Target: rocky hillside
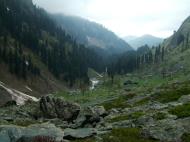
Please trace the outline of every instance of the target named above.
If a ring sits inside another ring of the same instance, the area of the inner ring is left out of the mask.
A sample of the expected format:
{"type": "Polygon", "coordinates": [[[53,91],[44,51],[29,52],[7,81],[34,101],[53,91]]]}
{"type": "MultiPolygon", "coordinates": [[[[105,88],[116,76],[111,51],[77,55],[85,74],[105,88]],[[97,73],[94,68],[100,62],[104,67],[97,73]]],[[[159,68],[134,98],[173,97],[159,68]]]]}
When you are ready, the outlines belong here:
{"type": "Polygon", "coordinates": [[[171,37],[166,40],[165,40],[164,44],[167,48],[168,47],[174,48],[180,45],[183,46],[189,46],[186,44],[189,44],[190,28],[190,17],[188,17],[183,23],[178,30],[174,32],[174,33],[171,37]]]}

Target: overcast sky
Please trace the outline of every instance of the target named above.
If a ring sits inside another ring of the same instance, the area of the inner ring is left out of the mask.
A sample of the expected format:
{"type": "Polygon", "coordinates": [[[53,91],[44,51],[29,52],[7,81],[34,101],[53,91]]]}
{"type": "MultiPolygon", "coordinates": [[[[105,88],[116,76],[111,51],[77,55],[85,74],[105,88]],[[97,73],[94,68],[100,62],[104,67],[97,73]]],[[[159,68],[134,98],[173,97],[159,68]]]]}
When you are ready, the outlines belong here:
{"type": "Polygon", "coordinates": [[[52,13],[62,13],[70,15],[74,15],[82,17],[99,23],[103,25],[107,28],[111,30],[121,37],[131,35],[140,36],[146,34],[151,34],[155,36],[162,37],[167,37],[171,35],[173,31],[178,29],[181,24],[190,14],[190,0],[33,0],[34,3],[52,13]]]}

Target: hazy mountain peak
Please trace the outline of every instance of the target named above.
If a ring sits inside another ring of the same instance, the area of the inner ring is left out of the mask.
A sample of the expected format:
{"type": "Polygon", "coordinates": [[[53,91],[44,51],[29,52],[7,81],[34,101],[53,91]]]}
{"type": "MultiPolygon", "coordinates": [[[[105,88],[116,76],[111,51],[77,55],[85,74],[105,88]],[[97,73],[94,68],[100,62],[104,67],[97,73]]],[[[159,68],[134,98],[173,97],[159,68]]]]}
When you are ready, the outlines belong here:
{"type": "Polygon", "coordinates": [[[163,39],[158,37],[152,36],[154,35],[146,34],[144,35],[139,37],[131,36],[127,36],[123,39],[126,41],[134,48],[136,49],[144,45],[147,45],[151,47],[152,46],[156,46],[163,42],[163,39]]]}

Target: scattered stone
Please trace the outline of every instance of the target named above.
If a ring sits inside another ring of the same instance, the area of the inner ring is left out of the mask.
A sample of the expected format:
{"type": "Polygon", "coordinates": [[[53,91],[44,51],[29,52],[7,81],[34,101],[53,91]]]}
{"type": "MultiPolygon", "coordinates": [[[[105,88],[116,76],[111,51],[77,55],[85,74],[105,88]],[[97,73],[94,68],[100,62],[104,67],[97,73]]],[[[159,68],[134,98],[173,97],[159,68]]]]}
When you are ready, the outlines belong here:
{"type": "Polygon", "coordinates": [[[82,125],[84,127],[86,124],[87,126],[85,127],[89,126],[88,127],[91,125],[93,127],[95,127],[98,122],[100,122],[101,118],[100,114],[99,116],[98,113],[92,108],[94,107],[88,107],[84,109],[82,113],[82,115],[84,115],[86,119],[85,120],[82,125]]]}
{"type": "Polygon", "coordinates": [[[136,124],[137,125],[141,127],[142,126],[148,126],[146,125],[150,126],[154,124],[154,119],[152,117],[144,115],[144,116],[141,117],[137,119],[136,124]]]}
{"type": "Polygon", "coordinates": [[[94,112],[98,115],[102,117],[104,117],[108,115],[108,114],[103,106],[96,106],[94,107],[93,108],[94,112]]]}
{"type": "Polygon", "coordinates": [[[131,128],[135,127],[134,121],[132,120],[123,120],[125,121],[116,122],[112,123],[112,127],[115,128],[131,128]]]}

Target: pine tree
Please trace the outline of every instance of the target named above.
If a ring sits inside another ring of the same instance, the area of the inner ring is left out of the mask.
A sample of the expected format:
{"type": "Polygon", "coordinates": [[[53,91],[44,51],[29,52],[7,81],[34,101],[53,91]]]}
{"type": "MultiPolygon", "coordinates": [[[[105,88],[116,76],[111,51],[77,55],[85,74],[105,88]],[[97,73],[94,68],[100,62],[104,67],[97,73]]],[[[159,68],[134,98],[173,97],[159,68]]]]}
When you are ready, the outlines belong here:
{"type": "Polygon", "coordinates": [[[149,64],[152,64],[153,62],[153,57],[151,49],[149,52],[149,64]]]}
{"type": "Polygon", "coordinates": [[[14,71],[14,63],[13,54],[13,50],[11,48],[9,51],[9,56],[8,54],[9,60],[8,65],[9,63],[9,69],[10,73],[12,73],[13,75],[14,71]]]}
{"type": "Polygon", "coordinates": [[[161,55],[162,59],[162,63],[164,60],[165,53],[165,49],[166,48],[162,47],[162,55],[161,53],[162,57],[161,55]]]}
{"type": "Polygon", "coordinates": [[[22,73],[22,78],[27,79],[27,70],[26,61],[26,57],[24,55],[22,58],[22,70],[21,75],[22,73]]]}

